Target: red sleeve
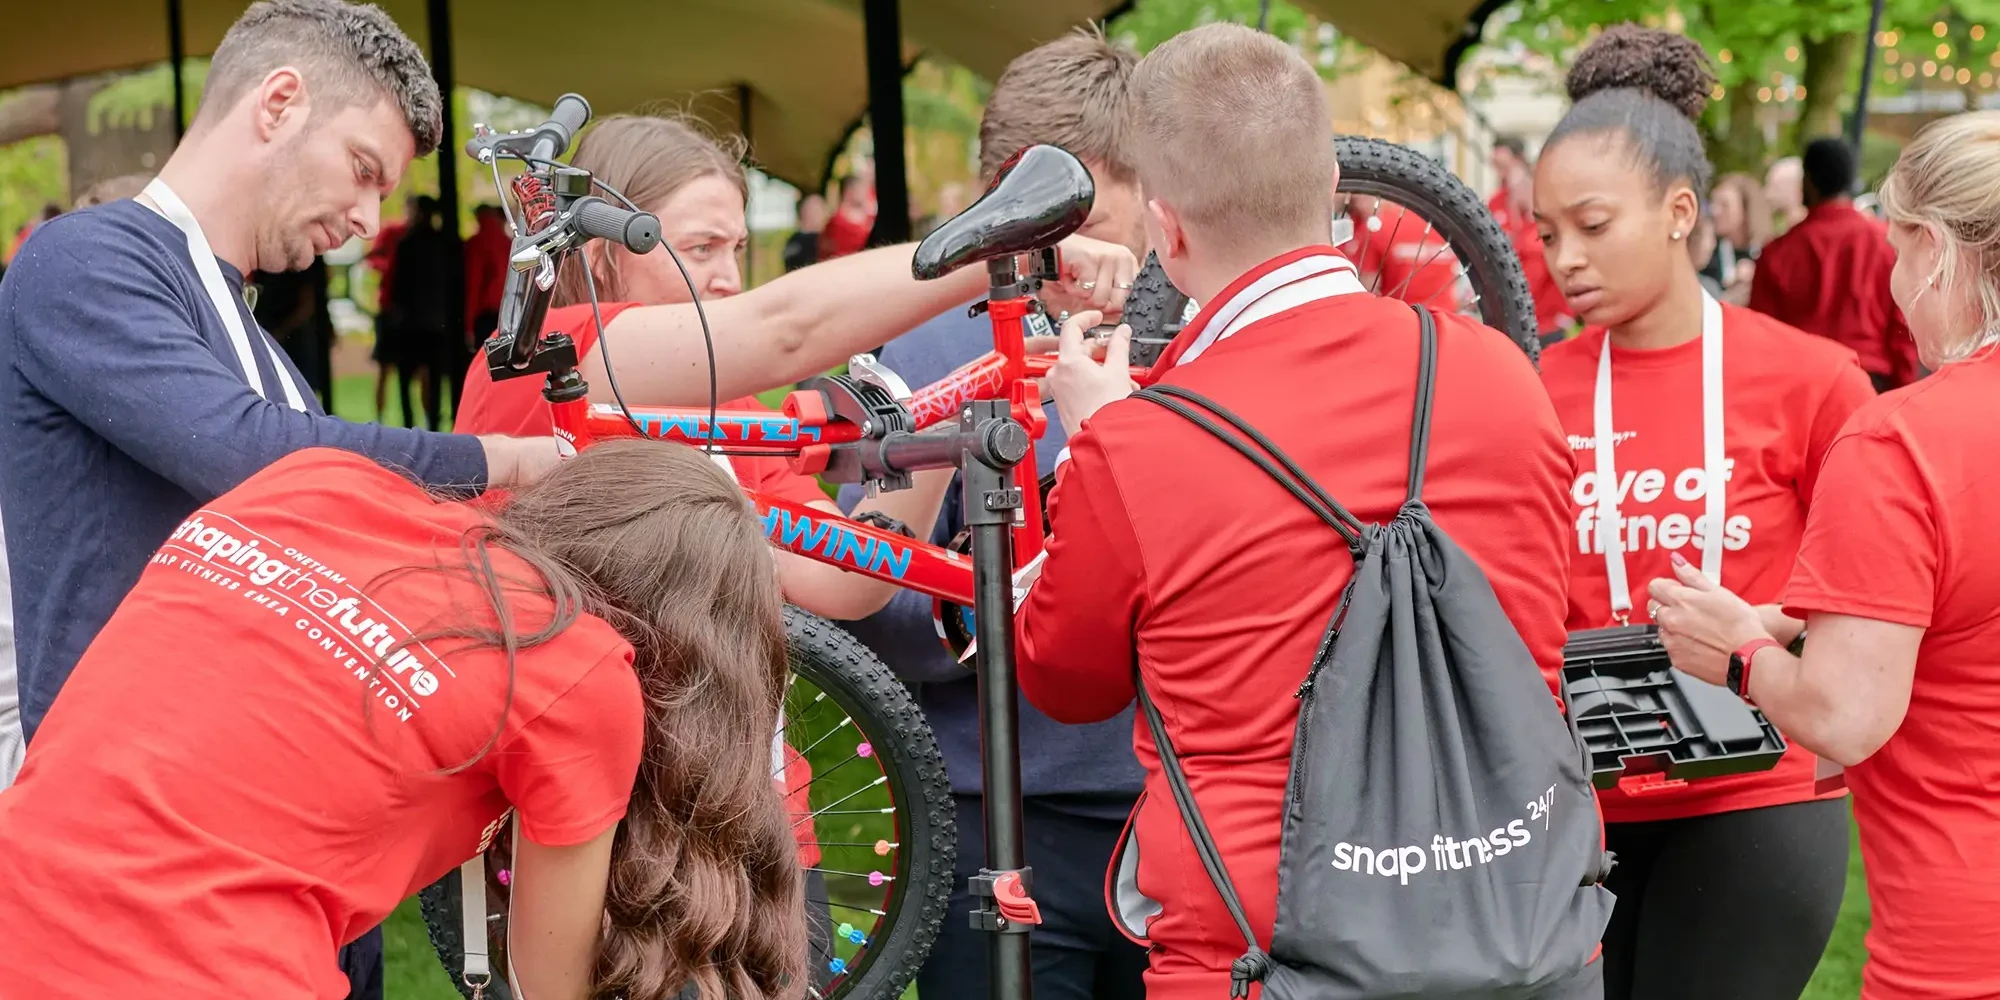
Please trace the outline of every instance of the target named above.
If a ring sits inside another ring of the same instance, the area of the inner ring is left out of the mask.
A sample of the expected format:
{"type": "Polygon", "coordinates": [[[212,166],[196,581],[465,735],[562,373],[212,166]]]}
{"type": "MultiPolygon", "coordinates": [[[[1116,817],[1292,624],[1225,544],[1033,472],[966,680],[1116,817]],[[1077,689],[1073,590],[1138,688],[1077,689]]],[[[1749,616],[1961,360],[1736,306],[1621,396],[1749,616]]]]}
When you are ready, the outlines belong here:
{"type": "Polygon", "coordinates": [[[1050,501],[1051,536],[1043,569],[1016,621],[1018,684],[1031,704],[1057,722],[1076,724],[1108,720],[1133,701],[1136,660],[1134,629],[1145,592],[1138,545],[1107,458],[1088,423],[1070,443],[1071,458],[1062,468],[1050,501]]]}
{"type": "Polygon", "coordinates": [[[508,742],[494,751],[496,777],[509,802],[518,809],[525,834],[538,844],[551,847],[570,846],[592,840],[624,817],[634,785],[644,737],[643,703],[629,648],[623,646],[599,660],[566,692],[508,742]]]}
{"type": "Polygon", "coordinates": [[[739,472],[739,481],[744,489],[784,499],[800,504],[831,503],[832,499],[824,490],[816,478],[797,474],[791,471],[788,458],[732,458],[733,467],[739,472]]]}
{"type": "Polygon", "coordinates": [[[1783,268],[1783,244],[1774,243],[1767,246],[1755,262],[1748,308],[1754,311],[1783,320],[1787,318],[1784,305],[1780,297],[1781,285],[1776,273],[1783,268]]]}
{"type": "Polygon", "coordinates": [[[1853,413],[1875,397],[1874,387],[1856,359],[1850,358],[1840,366],[1836,378],[1821,403],[1808,430],[1807,451],[1797,486],[1797,496],[1810,507],[1813,501],[1815,486],[1828,451],[1853,413]]]}
{"type": "Polygon", "coordinates": [[[1902,442],[1876,431],[1849,434],[1834,441],[1822,464],[1798,558],[1785,592],[1785,613],[1802,618],[1811,612],[1836,613],[1928,628],[1936,601],[1942,540],[1927,480],[1902,442]]]}

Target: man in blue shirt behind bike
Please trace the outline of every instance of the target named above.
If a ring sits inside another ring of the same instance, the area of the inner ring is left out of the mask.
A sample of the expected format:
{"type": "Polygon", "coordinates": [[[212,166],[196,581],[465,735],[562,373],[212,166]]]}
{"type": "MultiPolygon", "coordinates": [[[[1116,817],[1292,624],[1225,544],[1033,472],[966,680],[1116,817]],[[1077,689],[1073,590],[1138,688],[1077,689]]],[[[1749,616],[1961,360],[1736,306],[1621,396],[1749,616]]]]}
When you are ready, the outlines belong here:
{"type": "MultiPolygon", "coordinates": [[[[1039,1000],[1135,1000],[1143,996],[1144,949],[1124,939],[1108,917],[1101,893],[1104,871],[1144,780],[1132,749],[1132,712],[1087,726],[1062,726],[1023,702],[1020,713],[1026,852],[1044,922],[1032,931],[1033,986],[1039,1000]]],[[[1126,149],[1125,88],[1137,55],[1087,28],[1016,57],[996,83],[981,122],[981,169],[987,178],[1022,147],[1051,143],[1076,154],[1091,171],[1096,190],[1092,213],[1079,234],[1127,246],[1143,261],[1146,249],[1136,172],[1126,149]]],[[[920,996],[985,996],[987,934],[970,929],[967,915],[975,906],[965,887],[984,859],[977,689],[970,666],[957,663],[937,638],[929,596],[905,590],[873,617],[844,624],[905,680],[921,683],[918,696],[945,758],[957,805],[958,867],[949,909],[917,984],[920,996]]],[[[930,384],[992,348],[991,323],[959,306],[886,345],[880,359],[912,386],[930,384]]],[[[1050,472],[1066,438],[1051,402],[1047,433],[1037,445],[1038,475],[1050,472]]],[[[963,527],[959,504],[947,501],[930,541],[947,544],[963,527]]],[[[864,496],[858,486],[847,486],[839,500],[849,510],[864,496]]]]}

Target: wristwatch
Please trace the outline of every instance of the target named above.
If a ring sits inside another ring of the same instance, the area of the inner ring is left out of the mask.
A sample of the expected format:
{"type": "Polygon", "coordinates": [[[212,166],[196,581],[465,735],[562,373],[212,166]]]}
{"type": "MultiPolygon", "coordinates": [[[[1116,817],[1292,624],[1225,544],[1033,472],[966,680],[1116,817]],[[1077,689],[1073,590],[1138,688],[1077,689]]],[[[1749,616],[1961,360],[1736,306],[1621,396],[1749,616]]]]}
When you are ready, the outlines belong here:
{"type": "Polygon", "coordinates": [[[1729,658],[1725,686],[1733,693],[1747,702],[1752,701],[1749,694],[1751,664],[1756,654],[1765,648],[1784,648],[1775,640],[1767,636],[1750,640],[1733,652],[1729,658]]]}

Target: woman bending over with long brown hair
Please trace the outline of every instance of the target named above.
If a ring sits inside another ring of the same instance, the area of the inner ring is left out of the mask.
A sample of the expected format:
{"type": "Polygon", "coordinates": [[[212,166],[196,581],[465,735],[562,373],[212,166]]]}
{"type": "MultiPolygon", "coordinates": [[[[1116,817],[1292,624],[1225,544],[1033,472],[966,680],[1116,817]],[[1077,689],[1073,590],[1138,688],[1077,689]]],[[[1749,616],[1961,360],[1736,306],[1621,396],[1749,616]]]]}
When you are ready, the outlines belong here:
{"type": "Polygon", "coordinates": [[[439,500],[365,458],[324,448],[295,453],[194,513],[162,546],[54,704],[16,786],[0,797],[0,996],[105,996],[140,981],[169,996],[345,997],[335,950],[381,922],[399,902],[477,853],[517,814],[510,918],[512,985],[531,1000],[667,1000],[692,983],[704,1000],[798,997],[806,984],[800,868],[769,760],[786,663],[777,580],[742,495],[717,466],[690,448],[623,441],[589,449],[495,511],[439,500]]]}

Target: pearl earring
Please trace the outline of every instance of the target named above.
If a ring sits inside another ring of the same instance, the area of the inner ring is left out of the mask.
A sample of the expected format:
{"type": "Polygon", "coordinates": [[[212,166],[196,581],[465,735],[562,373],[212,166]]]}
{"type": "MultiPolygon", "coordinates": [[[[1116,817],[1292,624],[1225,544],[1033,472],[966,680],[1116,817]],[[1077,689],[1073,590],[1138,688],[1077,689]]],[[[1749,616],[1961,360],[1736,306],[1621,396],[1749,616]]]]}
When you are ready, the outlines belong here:
{"type": "Polygon", "coordinates": [[[1682,233],[1678,231],[1674,231],[1671,235],[1671,239],[1678,242],[1682,237],[1682,233]]]}

